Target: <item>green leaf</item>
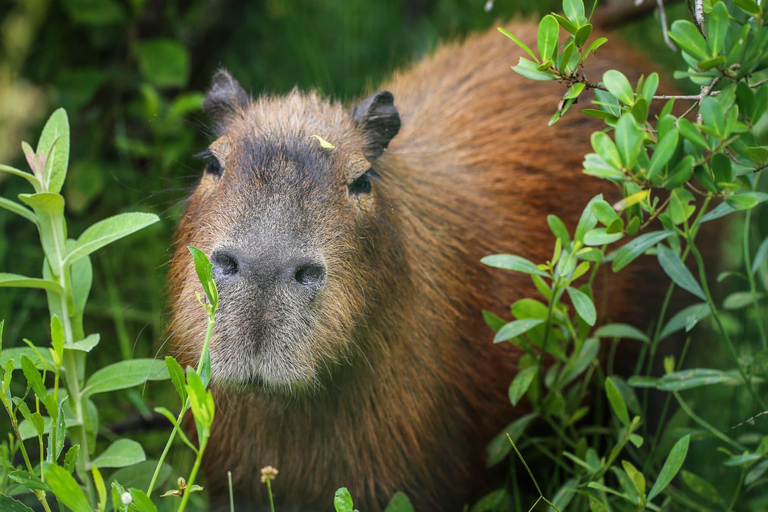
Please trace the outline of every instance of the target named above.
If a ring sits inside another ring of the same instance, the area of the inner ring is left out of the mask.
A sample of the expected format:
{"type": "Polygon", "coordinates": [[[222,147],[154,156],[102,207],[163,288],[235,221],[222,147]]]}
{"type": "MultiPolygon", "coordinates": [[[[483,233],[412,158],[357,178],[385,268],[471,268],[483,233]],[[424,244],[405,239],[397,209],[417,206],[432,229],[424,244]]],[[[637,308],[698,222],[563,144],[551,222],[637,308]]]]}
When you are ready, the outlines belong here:
{"type": "Polygon", "coordinates": [[[607,397],[613,411],[625,427],[630,425],[629,413],[625,402],[614,382],[610,376],[605,381],[605,388],[607,397]]]}
{"type": "Polygon", "coordinates": [[[657,388],[664,391],[677,391],[721,383],[732,385],[738,384],[739,381],[726,373],[719,370],[698,368],[698,369],[678,371],[666,374],[657,381],[657,388]]]}
{"type": "Polygon", "coordinates": [[[640,330],[628,324],[616,323],[603,325],[594,332],[594,336],[599,337],[610,338],[631,339],[650,343],[650,339],[640,330]]]}
{"type": "Polygon", "coordinates": [[[27,180],[33,186],[36,191],[40,188],[40,184],[36,177],[32,174],[7,165],[0,164],[0,172],[4,172],[21,177],[27,180]]]}
{"type": "Polygon", "coordinates": [[[75,444],[68,450],[64,460],[64,464],[63,466],[66,471],[72,474],[75,469],[79,454],[80,446],[79,444],[75,444]]]}
{"type": "Polygon", "coordinates": [[[555,215],[551,214],[547,216],[547,221],[550,229],[556,238],[560,239],[563,247],[570,250],[571,244],[570,237],[567,228],[563,222],[555,215]]]}
{"type": "Polygon", "coordinates": [[[682,438],[675,444],[665,462],[656,481],[649,492],[646,501],[650,501],[665,489],[674,478],[680,469],[686,457],[690,440],[690,434],[682,438]]]}
{"type": "Polygon", "coordinates": [[[718,138],[721,139],[725,136],[725,114],[719,101],[713,97],[709,96],[700,101],[700,109],[705,126],[709,127],[716,133],[718,138]]]}
{"type": "Polygon", "coordinates": [[[517,256],[505,254],[487,256],[481,259],[481,263],[492,267],[521,272],[527,274],[537,275],[545,277],[549,275],[541,270],[532,262],[524,258],[517,256]]]}
{"type": "Polygon", "coordinates": [[[585,234],[583,242],[587,246],[600,246],[612,243],[623,238],[624,234],[620,232],[614,233],[607,233],[606,228],[597,228],[589,231],[585,234]]]}
{"type": "Polygon", "coordinates": [[[517,320],[506,324],[496,335],[493,342],[497,343],[511,339],[516,337],[543,323],[546,320],[538,319],[527,319],[525,320],[517,320]]]}
{"type": "Polygon", "coordinates": [[[511,452],[512,448],[508,436],[516,443],[527,429],[538,417],[538,413],[529,413],[519,418],[508,425],[497,435],[493,439],[488,445],[486,451],[486,463],[488,467],[492,467],[500,462],[511,452]]]}
{"type": "Polygon", "coordinates": [[[512,34],[502,27],[497,27],[498,31],[500,32],[510,39],[522,49],[537,63],[539,63],[538,59],[532,50],[524,43],[518,38],[512,34]]]}
{"type": "Polygon", "coordinates": [[[677,20],[673,22],[669,31],[669,35],[674,42],[684,51],[693,57],[698,60],[706,60],[709,56],[708,47],[706,42],[701,34],[693,23],[687,20],[677,20]]]}
{"type": "Polygon", "coordinates": [[[143,448],[141,444],[135,441],[128,439],[119,439],[106,448],[101,454],[92,461],[92,465],[98,468],[119,468],[133,465],[146,460],[146,456],[143,448]]]}
{"type": "Polygon", "coordinates": [[[624,104],[629,105],[634,104],[634,92],[626,76],[618,70],[607,70],[603,76],[603,83],[610,93],[624,104]]]}
{"type": "Polygon", "coordinates": [[[130,488],[129,491],[133,500],[133,503],[137,508],[139,512],[157,512],[157,508],[152,502],[150,498],[148,497],[144,491],[134,488],[130,488]]]}
{"type": "Polygon", "coordinates": [[[354,512],[352,499],[347,489],[343,487],[337,490],[334,497],[334,505],[336,512],[354,512]]]}
{"type": "Polygon", "coordinates": [[[702,134],[691,122],[684,118],[679,118],[677,121],[677,125],[681,135],[694,144],[704,149],[710,149],[709,144],[705,137],[702,134]]]}
{"type": "Polygon", "coordinates": [[[659,336],[659,341],[678,331],[685,328],[687,333],[693,328],[697,322],[709,316],[711,311],[707,303],[699,303],[685,308],[672,317],[662,330],[659,336]]]}
{"type": "Polygon", "coordinates": [[[39,278],[33,278],[16,274],[4,273],[0,273],[0,287],[13,287],[34,288],[45,289],[58,294],[62,294],[62,287],[56,282],[39,278]]]}
{"type": "MultiPolygon", "coordinates": [[[[697,475],[682,469],[681,476],[686,486],[692,491],[707,501],[712,502],[724,507],[725,503],[719,495],[718,491],[708,481],[697,475]]],[[[722,3],[718,3],[717,5],[722,5],[722,3]]]]}
{"type": "Polygon", "coordinates": [[[482,310],[483,319],[490,329],[491,328],[494,332],[498,332],[506,323],[503,319],[491,312],[487,310],[482,310]]]}
{"type": "Polygon", "coordinates": [[[678,163],[670,172],[668,177],[662,182],[662,186],[667,189],[675,189],[685,184],[691,177],[693,173],[693,168],[695,161],[692,155],[688,155],[678,162],[678,163]]]}
{"type": "Polygon", "coordinates": [[[188,249],[192,255],[196,271],[198,278],[203,286],[205,293],[214,312],[218,309],[218,293],[216,284],[213,278],[212,271],[213,266],[207,257],[204,252],[193,246],[189,246],[188,249]]]}
{"type": "Polygon", "coordinates": [[[755,0],[734,0],[734,3],[742,10],[752,16],[759,16],[761,13],[760,7],[755,0]]]}
{"type": "Polygon", "coordinates": [[[65,179],[69,162],[70,142],[70,131],[68,119],[66,112],[63,108],[58,108],[50,117],[44,127],[37,145],[36,155],[44,157],[46,163],[45,191],[49,192],[58,193],[61,189],[65,179]]]}
{"type": "Polygon", "coordinates": [[[603,200],[602,194],[599,194],[591,199],[584,208],[577,224],[574,236],[574,241],[583,241],[586,233],[596,227],[598,221],[593,209],[593,205],[598,201],[603,200]]]}
{"type": "Polygon", "coordinates": [[[520,57],[518,65],[513,67],[512,70],[521,75],[529,79],[539,81],[547,81],[556,80],[557,76],[553,73],[548,71],[540,71],[535,63],[523,57],[520,57]]]}
{"type": "Polygon", "coordinates": [[[111,243],[159,221],[159,217],[155,214],[134,212],[119,214],[100,221],[86,229],[78,239],[75,246],[66,257],[67,263],[73,263],[82,258],[111,243]]]}
{"type": "Polygon", "coordinates": [[[517,405],[519,401],[525,394],[536,376],[538,368],[537,366],[531,366],[518,372],[511,384],[508,391],[509,400],[513,406],[517,405]]]}
{"type": "Polygon", "coordinates": [[[760,245],[757,250],[751,267],[751,272],[754,274],[759,268],[768,258],[768,237],[766,237],[760,245]]]}
{"type": "Polygon", "coordinates": [[[675,284],[695,295],[703,300],[706,300],[705,294],[698,282],[676,253],[663,244],[657,245],[657,253],[659,262],[662,268],[675,284]]]}
{"type": "Polygon", "coordinates": [[[562,4],[564,12],[570,21],[574,23],[578,23],[585,15],[583,0],[563,0],[562,4]]]}
{"type": "Polygon", "coordinates": [[[592,32],[592,24],[587,24],[579,28],[575,36],[574,41],[577,47],[581,48],[586,42],[592,32]]]}
{"type": "Polygon", "coordinates": [[[559,25],[556,19],[551,15],[545,15],[539,23],[537,41],[539,53],[542,61],[553,60],[553,56],[557,49],[558,45],[558,39],[559,25]]]}
{"type": "Polygon", "coordinates": [[[402,492],[396,492],[392,497],[389,502],[384,512],[415,512],[412,504],[408,497],[402,492]]]}
{"type": "MultiPolygon", "coordinates": [[[[574,380],[579,375],[591,364],[595,361],[598,355],[599,347],[599,340],[595,337],[589,337],[584,343],[576,359],[571,358],[572,366],[569,370],[566,366],[566,369],[562,379],[562,385],[564,386],[574,380]]],[[[571,364],[569,361],[569,367],[571,364]]]]}
{"type": "Polygon", "coordinates": [[[76,22],[88,25],[99,26],[114,24],[123,20],[125,16],[123,9],[119,3],[115,0],[64,0],[63,4],[70,17],[76,22]]]}
{"type": "Polygon", "coordinates": [[[84,352],[88,353],[99,344],[100,340],[100,334],[95,333],[88,336],[82,340],[75,342],[70,345],[66,345],[62,348],[84,352]]]}
{"type": "Polygon", "coordinates": [[[747,157],[756,162],[762,164],[768,163],[768,146],[756,146],[754,147],[748,147],[744,149],[744,151],[747,157]]]}
{"type": "Polygon", "coordinates": [[[11,200],[1,197],[0,198],[0,207],[12,212],[23,217],[31,222],[36,224],[37,220],[35,214],[27,208],[11,200]]]}
{"type": "Polygon", "coordinates": [[[63,468],[57,465],[49,463],[43,463],[45,471],[46,481],[52,489],[58,500],[74,512],[93,512],[93,511],[83,491],[70,473],[63,468]]]}
{"type": "MultiPolygon", "coordinates": [[[[654,72],[649,74],[645,81],[643,85],[642,91],[642,95],[645,100],[649,104],[653,101],[653,97],[657,90],[659,82],[659,77],[658,73],[654,72]]],[[[664,116],[659,116],[660,118],[664,116]]]]}
{"type": "Polygon", "coordinates": [[[185,380],[183,370],[177,361],[172,356],[167,356],[165,360],[172,382],[181,400],[183,405],[186,401],[185,380]]]}
{"type": "Polygon", "coordinates": [[[19,195],[20,200],[34,209],[37,215],[38,227],[41,233],[41,240],[45,254],[55,275],[59,275],[60,271],[59,264],[64,258],[63,250],[65,245],[66,233],[66,227],[64,223],[64,198],[56,193],[42,192],[40,193],[19,195]]]}
{"type": "Polygon", "coordinates": [[[717,2],[713,7],[712,11],[708,17],[707,22],[707,41],[712,56],[718,55],[723,47],[728,31],[730,21],[727,8],[724,2],[717,2]]]}
{"type": "Polygon", "coordinates": [[[744,210],[753,208],[758,204],[768,199],[768,194],[757,192],[743,192],[745,193],[731,195],[725,198],[726,203],[735,210],[744,210]]]}
{"type": "Polygon", "coordinates": [[[83,390],[84,395],[89,396],[99,393],[134,387],[148,381],[164,380],[170,378],[164,361],[149,359],[135,359],[122,361],[100,369],[92,374],[83,390]]]}
{"type": "Polygon", "coordinates": [[[677,130],[670,130],[662,139],[657,146],[651,158],[650,165],[648,169],[648,177],[652,180],[662,171],[673,155],[677,147],[679,139],[677,130]]]}
{"type": "Polygon", "coordinates": [[[4,494],[0,494],[0,509],[4,512],[32,512],[34,511],[27,506],[11,497],[4,494]]]}
{"type": "Polygon", "coordinates": [[[550,13],[557,21],[560,26],[568,32],[574,36],[578,30],[577,26],[567,18],[560,15],[556,13],[550,13]]]}
{"type": "Polygon", "coordinates": [[[172,39],[155,39],[151,40],[144,40],[135,46],[140,72],[146,80],[160,88],[177,87],[184,87],[187,83],[190,68],[188,51],[180,42],[172,39]]]}
{"type": "Polygon", "coordinates": [[[202,437],[208,434],[214,418],[215,409],[211,392],[206,390],[205,386],[199,374],[192,368],[188,367],[186,372],[187,376],[187,393],[189,397],[192,411],[198,430],[198,435],[202,437]]]}
{"type": "Polygon", "coordinates": [[[624,167],[630,169],[635,165],[643,145],[643,134],[641,129],[639,128],[635,119],[631,114],[626,113],[621,116],[616,126],[615,133],[615,141],[624,167]]]}
{"type": "Polygon", "coordinates": [[[617,272],[629,264],[646,251],[670,236],[673,232],[665,231],[656,231],[641,235],[628,243],[616,251],[612,266],[613,272],[617,272]]]}
{"type": "Polygon", "coordinates": [[[630,195],[617,202],[613,207],[618,213],[645,200],[650,194],[650,189],[641,190],[630,195]]]}
{"type": "Polygon", "coordinates": [[[569,286],[567,289],[568,294],[575,308],[577,313],[588,325],[593,326],[596,321],[596,310],[592,300],[587,294],[575,288],[569,286]]]}
{"type": "Polygon", "coordinates": [[[726,297],[723,302],[723,308],[727,310],[736,310],[741,309],[752,304],[756,301],[760,300],[764,297],[763,293],[758,292],[753,295],[751,292],[746,291],[744,292],[734,292],[726,297]]]}
{"type": "Polygon", "coordinates": [[[607,163],[615,168],[620,169],[623,167],[621,155],[613,140],[605,133],[600,131],[592,133],[591,140],[592,146],[596,153],[607,163]]]}

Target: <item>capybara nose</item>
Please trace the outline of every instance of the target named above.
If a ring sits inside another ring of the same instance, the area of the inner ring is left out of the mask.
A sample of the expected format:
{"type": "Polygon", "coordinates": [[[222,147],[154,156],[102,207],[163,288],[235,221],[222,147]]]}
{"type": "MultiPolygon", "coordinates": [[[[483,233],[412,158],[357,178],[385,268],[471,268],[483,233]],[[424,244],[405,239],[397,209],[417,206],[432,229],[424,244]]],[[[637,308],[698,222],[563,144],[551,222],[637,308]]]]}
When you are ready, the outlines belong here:
{"type": "Polygon", "coordinates": [[[237,250],[217,249],[211,255],[213,276],[219,282],[245,279],[245,282],[252,284],[263,290],[271,290],[288,287],[300,292],[317,292],[323,288],[326,280],[326,266],[316,258],[303,257],[295,258],[282,258],[272,254],[255,257],[239,254],[237,250]]]}
{"type": "Polygon", "coordinates": [[[324,286],[326,278],[326,270],[324,265],[315,261],[306,259],[300,259],[289,266],[289,271],[292,278],[298,285],[318,291],[324,286]]]}

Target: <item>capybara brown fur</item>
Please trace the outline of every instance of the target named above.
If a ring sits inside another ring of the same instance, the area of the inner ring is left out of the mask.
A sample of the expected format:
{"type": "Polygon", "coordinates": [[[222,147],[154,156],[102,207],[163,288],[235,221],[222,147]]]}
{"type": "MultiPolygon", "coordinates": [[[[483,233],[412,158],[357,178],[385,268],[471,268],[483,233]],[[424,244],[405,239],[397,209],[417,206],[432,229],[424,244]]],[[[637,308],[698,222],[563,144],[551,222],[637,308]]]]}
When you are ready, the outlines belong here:
{"type": "MultiPolygon", "coordinates": [[[[510,406],[506,391],[521,353],[509,343],[493,344],[480,310],[502,312],[515,300],[536,294],[529,276],[484,267],[479,260],[488,254],[513,253],[540,263],[550,258],[554,242],[545,217],[556,213],[572,230],[590,197],[611,190],[609,183],[582,175],[582,156],[590,151],[589,135],[605,125],[574,111],[550,128],[546,124],[566,88],[554,82],[530,82],[509,70],[522,52],[495,30],[441,48],[420,63],[396,75],[376,93],[352,107],[303,92],[251,98],[227,72],[219,71],[203,106],[219,130],[209,149],[210,163],[190,198],[177,232],[171,275],[173,344],[183,364],[197,364],[207,320],[193,293],[200,288],[186,246],[195,245],[210,255],[221,301],[210,347],[216,418],[203,465],[213,507],[229,504],[227,474],[231,470],[237,510],[261,510],[269,503],[258,471],[269,464],[280,470],[273,487],[279,511],[330,511],[335,489],[346,485],[361,512],[381,511],[395,491],[405,491],[419,512],[459,511],[487,486],[483,451],[488,441],[520,412],[510,406]]],[[[603,317],[630,319],[641,306],[650,282],[642,264],[631,266],[605,282],[611,297],[603,317]]],[[[618,68],[635,77],[648,66],[612,40],[587,67],[588,78],[597,82],[605,69],[618,68]]],[[[536,26],[519,22],[508,29],[535,46],[536,26]]]]}

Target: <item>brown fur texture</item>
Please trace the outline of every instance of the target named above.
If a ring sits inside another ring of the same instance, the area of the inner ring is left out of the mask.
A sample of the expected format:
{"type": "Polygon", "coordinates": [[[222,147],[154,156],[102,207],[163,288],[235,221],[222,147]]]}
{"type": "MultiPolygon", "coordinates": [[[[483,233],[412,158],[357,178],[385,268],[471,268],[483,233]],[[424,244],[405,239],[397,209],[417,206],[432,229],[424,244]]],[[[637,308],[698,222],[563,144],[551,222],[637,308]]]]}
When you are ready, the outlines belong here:
{"type": "MultiPolygon", "coordinates": [[[[270,464],[281,471],[273,485],[278,510],[331,510],[334,489],[348,487],[360,511],[381,511],[395,491],[405,491],[419,511],[458,511],[485,487],[484,449],[489,439],[517,415],[505,396],[520,354],[511,344],[492,345],[493,334],[481,319],[482,308],[501,313],[515,300],[537,294],[528,276],[487,268],[478,262],[486,254],[513,253],[539,263],[550,258],[554,240],[546,224],[547,214],[557,214],[572,231],[584,206],[596,193],[612,191],[609,183],[581,174],[583,154],[590,152],[589,134],[603,125],[573,111],[551,128],[546,124],[565,90],[561,84],[529,81],[510,71],[521,51],[495,30],[443,48],[381,87],[392,92],[403,126],[379,158],[365,159],[365,135],[351,120],[349,107],[296,91],[285,97],[263,97],[236,106],[212,148],[223,169],[221,177],[206,174],[189,200],[187,211],[179,226],[171,275],[173,305],[172,340],[184,364],[196,364],[205,328],[205,314],[193,295],[199,288],[186,245],[195,245],[209,254],[228,243],[250,254],[319,253],[327,270],[327,284],[311,304],[291,309],[289,299],[276,300],[244,286],[224,290],[211,348],[217,417],[203,467],[214,504],[227,503],[227,472],[232,471],[236,501],[246,511],[267,504],[266,489],[259,481],[259,469],[270,464]],[[370,166],[378,175],[371,193],[352,198],[346,186],[370,166]],[[322,149],[311,135],[316,133],[337,147],[322,149]]],[[[602,318],[631,318],[648,294],[650,279],[640,263],[609,279],[609,306],[602,318]]],[[[618,68],[635,77],[648,66],[612,40],[588,69],[588,77],[597,82],[605,69],[618,68]]],[[[535,43],[535,25],[520,22],[507,28],[526,42],[535,43]]]]}

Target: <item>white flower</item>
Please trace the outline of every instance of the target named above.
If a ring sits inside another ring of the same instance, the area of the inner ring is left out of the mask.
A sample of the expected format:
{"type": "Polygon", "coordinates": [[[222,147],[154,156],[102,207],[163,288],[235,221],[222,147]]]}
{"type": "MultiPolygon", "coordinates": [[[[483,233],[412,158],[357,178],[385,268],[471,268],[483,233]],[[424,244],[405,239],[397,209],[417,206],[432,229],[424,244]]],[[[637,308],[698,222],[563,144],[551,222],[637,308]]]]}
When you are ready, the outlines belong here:
{"type": "Polygon", "coordinates": [[[126,492],[121,495],[121,500],[123,505],[128,505],[132,503],[132,497],[130,493],[126,492]]]}

